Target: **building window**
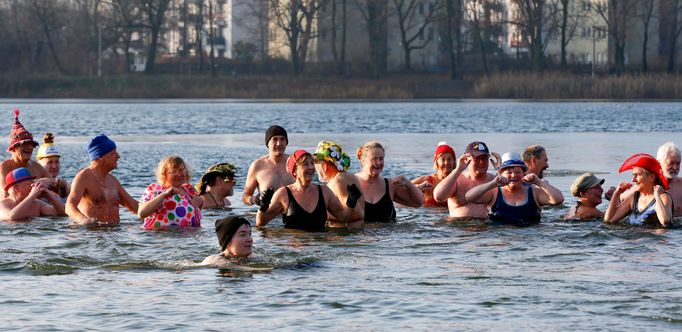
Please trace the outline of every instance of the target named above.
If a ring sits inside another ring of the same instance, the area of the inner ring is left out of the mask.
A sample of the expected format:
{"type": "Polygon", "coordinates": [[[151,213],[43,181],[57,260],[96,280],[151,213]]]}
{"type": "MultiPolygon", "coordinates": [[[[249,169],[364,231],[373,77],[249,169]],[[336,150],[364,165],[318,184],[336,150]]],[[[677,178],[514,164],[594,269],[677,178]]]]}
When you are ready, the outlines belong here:
{"type": "Polygon", "coordinates": [[[583,12],[587,12],[591,10],[591,5],[590,0],[583,0],[582,3],[582,10],[583,12]]]}
{"type": "Polygon", "coordinates": [[[427,34],[429,42],[430,41],[434,40],[433,39],[434,29],[431,27],[429,27],[428,30],[428,34],[427,34]]]}
{"type": "Polygon", "coordinates": [[[420,30],[418,34],[419,40],[424,40],[424,35],[423,30],[420,30]]]}
{"type": "Polygon", "coordinates": [[[424,4],[421,2],[420,1],[418,8],[418,10],[419,14],[423,16],[424,14],[424,4]]]}

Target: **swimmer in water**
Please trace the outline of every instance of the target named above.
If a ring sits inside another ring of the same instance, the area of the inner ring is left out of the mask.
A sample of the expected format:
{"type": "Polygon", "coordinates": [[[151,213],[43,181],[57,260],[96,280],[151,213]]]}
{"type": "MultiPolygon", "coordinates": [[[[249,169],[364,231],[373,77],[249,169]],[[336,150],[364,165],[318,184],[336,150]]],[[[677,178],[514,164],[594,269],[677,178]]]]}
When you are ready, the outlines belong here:
{"type": "Polygon", "coordinates": [[[396,214],[394,202],[411,207],[419,207],[423,205],[424,201],[424,194],[404,176],[399,176],[389,180],[383,177],[381,173],[384,167],[384,161],[385,151],[382,145],[376,141],[370,141],[361,146],[357,152],[357,156],[361,164],[361,171],[355,174],[365,202],[364,222],[396,222],[396,214]]]}
{"type": "Polygon", "coordinates": [[[225,218],[220,219],[215,222],[215,230],[220,247],[221,252],[216,255],[212,255],[204,259],[201,265],[218,266],[222,266],[232,264],[235,258],[249,257],[252,253],[252,248],[253,242],[250,222],[245,218],[238,216],[230,216],[225,218]]]}
{"type": "Polygon", "coordinates": [[[41,183],[33,182],[35,178],[27,168],[18,168],[9,173],[5,180],[6,185],[4,189],[9,196],[0,200],[0,219],[8,221],[21,221],[42,216],[47,216],[64,215],[64,205],[56,194],[42,185],[41,183]],[[48,200],[51,204],[46,203],[42,199],[48,200]]]}
{"type": "Polygon", "coordinates": [[[347,221],[352,211],[341,204],[336,196],[327,186],[318,184],[312,183],[315,171],[313,156],[305,150],[297,150],[287,159],[287,169],[295,179],[294,183],[279,189],[273,194],[268,192],[264,197],[260,208],[257,214],[257,227],[265,226],[276,216],[282,214],[282,218],[285,228],[295,229],[313,232],[325,230],[328,212],[337,220],[347,221]]]}
{"type": "Polygon", "coordinates": [[[604,223],[617,223],[629,216],[627,222],[631,225],[640,226],[645,225],[666,228],[672,226],[672,196],[667,192],[668,182],[659,163],[654,157],[647,154],[636,154],[626,159],[619,169],[619,174],[627,170],[632,170],[632,183],[622,182],[617,186],[604,216],[604,223]],[[633,194],[621,200],[621,193],[633,187],[635,188],[633,194]]]}
{"type": "Polygon", "coordinates": [[[36,157],[37,161],[47,170],[49,177],[55,181],[55,185],[49,189],[60,195],[58,196],[65,201],[68,196],[70,189],[70,184],[65,179],[59,178],[60,168],[60,160],[61,156],[54,142],[54,137],[52,133],[45,133],[44,142],[39,148],[36,157]]]}
{"type": "Polygon", "coordinates": [[[160,161],[156,171],[157,183],[150,184],[143,193],[138,210],[138,217],[144,220],[143,229],[159,229],[171,226],[184,227],[201,227],[201,209],[204,201],[189,183],[190,173],[183,159],[177,156],[167,156],[160,161]]]}
{"type": "Polygon", "coordinates": [[[575,180],[571,186],[570,190],[572,195],[578,198],[576,205],[570,208],[563,220],[593,220],[603,218],[604,213],[596,208],[600,204],[602,203],[602,195],[604,191],[602,187],[605,180],[603,179],[599,179],[592,173],[584,173],[575,180]]]}
{"type": "Polygon", "coordinates": [[[361,228],[364,223],[364,201],[359,199],[362,194],[359,189],[358,180],[354,175],[347,172],[350,165],[350,158],[342,149],[340,145],[332,141],[320,141],[313,156],[315,160],[315,168],[318,174],[320,181],[325,182],[336,196],[340,202],[345,203],[345,208],[349,210],[351,215],[348,221],[339,220],[329,213],[327,223],[330,228],[361,228]]]}
{"type": "Polygon", "coordinates": [[[682,178],[678,177],[680,168],[681,156],[680,150],[677,147],[673,142],[668,142],[659,147],[657,154],[657,159],[661,166],[664,174],[668,182],[669,187],[668,192],[671,196],[673,201],[673,216],[678,217],[682,216],[682,178]]]}
{"type": "Polygon", "coordinates": [[[450,217],[463,219],[465,218],[486,219],[488,216],[488,210],[486,204],[477,204],[468,202],[465,198],[466,193],[473,187],[492,181],[496,176],[488,172],[492,155],[496,159],[495,162],[499,163],[499,156],[496,152],[491,152],[488,147],[484,142],[475,141],[468,144],[465,149],[465,153],[458,158],[456,167],[451,173],[435,186],[433,193],[435,200],[441,202],[447,201],[449,210],[450,217]]]}
{"type": "Polygon", "coordinates": [[[424,193],[424,207],[447,207],[447,201],[440,202],[436,201],[433,195],[434,188],[454,170],[456,162],[455,159],[456,157],[454,149],[445,142],[440,142],[436,148],[433,160],[433,168],[436,172],[430,175],[421,176],[413,180],[412,183],[424,193]]]}
{"type": "Polygon", "coordinates": [[[109,173],[117,167],[117,162],[120,157],[116,150],[116,144],[104,134],[93,137],[87,146],[87,152],[91,161],[90,165],[80,171],[73,180],[71,191],[67,199],[66,213],[75,224],[102,224],[115,225],[120,223],[119,204],[125,207],[136,216],[138,211],[138,202],[127,193],[116,178],[109,173]]]}
{"type": "MultiPolygon", "coordinates": [[[[14,110],[14,123],[9,138],[8,152],[11,154],[11,158],[0,162],[0,188],[6,187],[5,178],[12,170],[22,167],[27,168],[32,175],[36,177],[35,182],[39,182],[45,187],[53,187],[56,181],[52,180],[47,170],[39,163],[31,159],[33,151],[39,144],[33,140],[32,134],[24,128],[24,127],[19,121],[19,110],[14,110]]],[[[2,194],[6,197],[7,193],[2,194]]]]}
{"type": "Polygon", "coordinates": [[[252,162],[248,170],[242,198],[244,205],[261,205],[261,197],[269,190],[273,192],[280,188],[290,184],[294,182],[294,178],[286,169],[286,165],[288,156],[285,152],[288,142],[288,136],[286,131],[282,126],[274,125],[267,129],[265,137],[265,144],[268,149],[268,154],[252,162]],[[254,195],[256,188],[259,192],[259,195],[254,195]]]}
{"type": "Polygon", "coordinates": [[[230,206],[231,203],[227,196],[233,196],[233,189],[235,182],[235,166],[229,163],[220,163],[209,167],[205,174],[203,174],[197,187],[200,197],[204,200],[202,209],[222,209],[230,206]]]}
{"type": "Polygon", "coordinates": [[[545,205],[557,205],[563,203],[564,198],[560,191],[532,173],[526,173],[527,167],[518,153],[505,153],[501,158],[501,165],[498,171],[498,176],[489,182],[475,187],[466,193],[465,197],[468,202],[479,204],[486,204],[491,210],[490,219],[501,224],[505,224],[517,226],[522,226],[539,223],[541,219],[541,207],[545,205]]]}

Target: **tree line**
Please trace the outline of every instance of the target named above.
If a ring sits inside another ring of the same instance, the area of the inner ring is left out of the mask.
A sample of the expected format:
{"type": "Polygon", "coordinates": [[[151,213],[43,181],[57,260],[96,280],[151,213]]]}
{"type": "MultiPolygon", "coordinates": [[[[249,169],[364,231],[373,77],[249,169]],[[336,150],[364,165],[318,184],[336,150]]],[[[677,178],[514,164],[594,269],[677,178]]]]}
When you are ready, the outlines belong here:
{"type": "MultiPolygon", "coordinates": [[[[540,72],[553,65],[567,71],[571,65],[568,55],[569,44],[585,26],[600,27],[609,39],[609,62],[616,73],[626,70],[626,44],[636,42],[632,37],[633,26],[641,27],[641,63],[637,69],[642,72],[652,70],[648,58],[650,28],[657,23],[666,58],[665,71],[675,72],[678,39],[682,29],[679,19],[682,0],[513,0],[508,3],[500,0],[253,0],[244,2],[249,8],[247,17],[237,17],[230,24],[248,21],[254,37],[251,41],[234,45],[233,58],[236,63],[259,62],[263,72],[273,71],[271,63],[286,61],[293,75],[323,71],[346,77],[354,74],[351,68],[378,78],[388,73],[388,33],[396,34],[402,51],[402,72],[413,72],[413,53],[435,43],[439,61],[449,72],[452,79],[460,79],[469,68],[476,68],[479,74],[488,75],[506,63],[540,72]],[[348,55],[349,29],[361,24],[367,43],[366,63],[352,65],[348,55]],[[311,70],[308,59],[313,41],[319,42],[322,32],[328,40],[332,59],[328,64],[317,64],[311,70]],[[524,48],[524,55],[505,54],[501,41],[512,27],[517,32],[516,49],[524,48]],[[281,60],[269,55],[269,42],[273,34],[280,34],[288,54],[281,60]],[[559,62],[555,64],[547,55],[548,45],[553,41],[560,46],[559,62]],[[428,31],[434,31],[435,36],[423,37],[428,31]]],[[[171,53],[187,62],[198,63],[200,72],[207,69],[215,76],[218,65],[230,61],[218,57],[215,44],[219,33],[214,20],[225,0],[0,0],[0,73],[56,73],[68,75],[96,75],[101,48],[108,51],[107,73],[129,72],[133,48],[144,48],[146,73],[155,73],[160,56],[171,53]],[[176,50],[168,50],[162,36],[171,29],[180,33],[180,45],[176,50]],[[133,37],[140,34],[146,36],[143,45],[133,37]]]]}

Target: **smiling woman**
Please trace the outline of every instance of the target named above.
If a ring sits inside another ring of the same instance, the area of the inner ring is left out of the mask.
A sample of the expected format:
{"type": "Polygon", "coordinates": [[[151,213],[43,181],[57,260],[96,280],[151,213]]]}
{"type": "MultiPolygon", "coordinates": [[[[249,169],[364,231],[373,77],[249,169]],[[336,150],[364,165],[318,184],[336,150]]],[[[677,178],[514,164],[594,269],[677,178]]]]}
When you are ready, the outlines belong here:
{"type": "Polygon", "coordinates": [[[143,193],[138,212],[139,219],[144,219],[144,229],[161,229],[169,226],[194,227],[200,227],[201,213],[203,202],[194,188],[188,183],[190,174],[183,159],[177,156],[168,156],[161,160],[157,168],[156,174],[158,183],[151,183],[143,193]]]}

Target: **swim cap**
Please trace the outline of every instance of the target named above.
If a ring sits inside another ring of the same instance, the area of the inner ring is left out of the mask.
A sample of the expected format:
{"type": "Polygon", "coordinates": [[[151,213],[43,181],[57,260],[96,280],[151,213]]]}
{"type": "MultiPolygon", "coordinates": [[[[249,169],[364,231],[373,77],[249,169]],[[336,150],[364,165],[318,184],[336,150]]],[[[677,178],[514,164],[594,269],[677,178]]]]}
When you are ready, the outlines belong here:
{"type": "Polygon", "coordinates": [[[308,155],[312,157],[309,152],[305,151],[306,150],[298,149],[300,150],[296,150],[293,154],[288,157],[287,162],[287,170],[294,178],[296,177],[295,173],[295,169],[296,163],[300,158],[306,155],[308,155]]]}
{"type": "Polygon", "coordinates": [[[446,143],[448,142],[443,141],[439,142],[434,154],[434,162],[437,160],[438,156],[444,153],[450,153],[455,159],[455,152],[453,148],[446,143]]]}
{"type": "Polygon", "coordinates": [[[518,153],[514,152],[506,152],[508,153],[504,153],[501,157],[501,164],[498,170],[502,170],[511,167],[516,167],[516,166],[524,168],[524,172],[527,171],[527,165],[521,160],[521,156],[518,153]]]}
{"type": "Polygon", "coordinates": [[[202,176],[199,183],[197,185],[197,190],[201,194],[206,193],[206,188],[210,179],[216,176],[220,176],[225,177],[234,178],[235,174],[235,166],[229,163],[219,163],[208,168],[208,170],[202,176]]]}
{"type": "Polygon", "coordinates": [[[53,143],[54,138],[52,133],[45,133],[44,139],[44,143],[38,148],[36,159],[39,160],[49,157],[60,157],[57,147],[53,143]]]}
{"type": "Polygon", "coordinates": [[[14,119],[13,126],[11,132],[9,136],[9,142],[8,151],[12,151],[15,147],[22,144],[26,142],[32,142],[35,148],[39,143],[33,140],[32,134],[23,127],[18,118],[20,111],[17,109],[14,110],[14,119]]]}
{"type": "Polygon", "coordinates": [[[343,151],[341,146],[335,142],[331,141],[324,140],[319,142],[316,149],[315,154],[315,159],[331,163],[336,167],[338,171],[347,171],[350,166],[350,157],[343,151]]]}
{"type": "Polygon", "coordinates": [[[667,179],[663,173],[662,169],[658,161],[652,156],[648,154],[640,153],[641,154],[636,154],[626,159],[623,163],[619,169],[619,173],[629,170],[635,167],[641,167],[655,174],[659,179],[665,189],[669,188],[667,179]]]}
{"type": "Polygon", "coordinates": [[[286,139],[288,145],[288,138],[286,130],[282,127],[278,125],[271,125],[266,131],[265,140],[265,144],[267,148],[270,140],[273,136],[284,136],[286,139]]]}
{"type": "Polygon", "coordinates": [[[6,179],[5,192],[8,192],[11,187],[16,184],[20,182],[28,180],[35,179],[36,177],[31,175],[30,171],[25,167],[15,169],[7,174],[6,179]]]}
{"type": "Polygon", "coordinates": [[[103,156],[111,151],[116,149],[116,144],[104,134],[100,134],[92,138],[87,147],[87,152],[92,162],[93,161],[103,156]]]}
{"type": "Polygon", "coordinates": [[[589,172],[581,175],[573,182],[570,188],[571,194],[576,197],[580,197],[580,193],[590,188],[595,187],[604,183],[605,179],[598,179],[593,173],[589,172]]]}
{"type": "Polygon", "coordinates": [[[250,222],[246,219],[240,216],[230,216],[225,218],[220,219],[215,222],[215,229],[218,239],[221,250],[221,252],[225,250],[234,235],[241,225],[245,224],[251,226],[250,222]]]}

